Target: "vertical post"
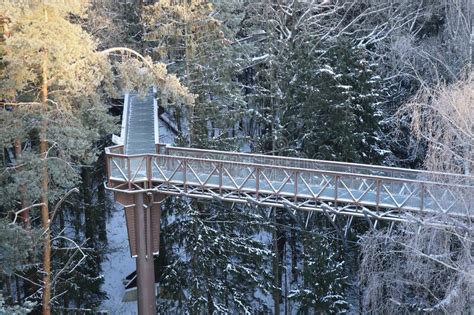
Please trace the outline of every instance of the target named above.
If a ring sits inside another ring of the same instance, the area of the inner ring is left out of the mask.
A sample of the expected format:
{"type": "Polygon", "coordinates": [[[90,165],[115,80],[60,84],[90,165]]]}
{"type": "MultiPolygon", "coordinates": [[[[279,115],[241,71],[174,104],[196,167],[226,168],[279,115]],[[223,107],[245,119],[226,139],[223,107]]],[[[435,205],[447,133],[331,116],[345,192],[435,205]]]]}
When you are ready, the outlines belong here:
{"type": "Polygon", "coordinates": [[[219,162],[218,166],[219,170],[219,195],[222,196],[223,188],[223,166],[222,162],[219,162]]]}
{"type": "Polygon", "coordinates": [[[150,209],[151,213],[150,228],[151,238],[153,242],[150,246],[150,250],[153,254],[158,255],[160,246],[160,236],[161,230],[160,232],[161,216],[161,204],[164,199],[164,195],[155,193],[148,193],[151,199],[151,207],[150,209]]]}
{"type": "Polygon", "coordinates": [[[376,192],[376,210],[379,211],[380,204],[381,200],[381,186],[382,184],[380,179],[377,179],[376,181],[377,185],[376,192]]]}
{"type": "Polygon", "coordinates": [[[421,188],[420,195],[420,211],[423,211],[424,209],[424,203],[425,191],[425,187],[424,183],[421,183],[421,185],[420,190],[421,188]]]}
{"type": "Polygon", "coordinates": [[[144,158],[146,158],[146,167],[147,183],[148,187],[146,188],[151,189],[152,187],[152,156],[150,155],[148,155],[144,158]]]}
{"type": "Polygon", "coordinates": [[[131,190],[131,184],[132,186],[131,177],[131,162],[129,157],[128,156],[126,157],[127,161],[127,177],[128,185],[128,189],[131,190]]]}
{"type": "Polygon", "coordinates": [[[256,199],[258,202],[259,198],[260,182],[260,167],[256,167],[256,199]]]}
{"type": "Polygon", "coordinates": [[[296,203],[298,199],[297,197],[298,195],[298,182],[299,172],[294,172],[295,179],[294,182],[294,202],[296,203]]]}
{"type": "Polygon", "coordinates": [[[183,178],[184,192],[187,193],[187,172],[186,174],[187,169],[187,165],[186,160],[183,160],[182,164],[183,166],[183,178]]]}
{"type": "MultiPolygon", "coordinates": [[[[152,242],[150,224],[150,218],[147,225],[146,222],[144,204],[144,193],[137,193],[135,196],[135,221],[136,235],[137,257],[136,261],[137,279],[138,303],[138,315],[156,315],[155,281],[153,255],[152,251],[150,249],[150,245],[152,242]]],[[[147,215],[150,210],[151,209],[147,208],[147,215]]]]}

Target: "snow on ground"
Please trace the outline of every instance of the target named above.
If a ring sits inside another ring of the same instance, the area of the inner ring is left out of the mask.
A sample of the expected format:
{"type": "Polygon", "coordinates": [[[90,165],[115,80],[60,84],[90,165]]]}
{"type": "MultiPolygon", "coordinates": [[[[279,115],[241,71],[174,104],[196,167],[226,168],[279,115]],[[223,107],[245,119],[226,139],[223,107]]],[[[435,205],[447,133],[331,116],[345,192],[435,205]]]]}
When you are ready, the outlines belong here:
{"type": "Polygon", "coordinates": [[[125,292],[125,288],[123,281],[127,275],[133,272],[136,268],[135,259],[130,256],[130,253],[125,218],[125,212],[122,206],[116,205],[113,210],[112,214],[107,223],[107,229],[108,249],[105,260],[102,264],[102,268],[104,276],[104,283],[102,288],[107,294],[109,299],[102,302],[101,309],[106,310],[111,314],[124,315],[128,315],[137,314],[137,306],[136,302],[131,302],[123,303],[122,298],[125,292]]]}

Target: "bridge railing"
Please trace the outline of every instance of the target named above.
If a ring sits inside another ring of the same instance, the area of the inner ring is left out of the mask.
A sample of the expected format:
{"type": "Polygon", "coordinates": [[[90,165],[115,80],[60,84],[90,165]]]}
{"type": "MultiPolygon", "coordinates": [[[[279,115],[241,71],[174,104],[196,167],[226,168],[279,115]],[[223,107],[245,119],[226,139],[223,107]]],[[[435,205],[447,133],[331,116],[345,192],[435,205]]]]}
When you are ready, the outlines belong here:
{"type": "Polygon", "coordinates": [[[284,165],[269,165],[235,161],[221,160],[172,155],[168,150],[168,155],[160,154],[136,155],[128,156],[122,154],[123,150],[117,147],[111,147],[107,154],[107,166],[109,173],[109,180],[127,190],[139,189],[143,187],[154,188],[164,192],[189,194],[198,197],[204,194],[212,194],[226,198],[252,198],[257,201],[274,200],[303,203],[308,202],[327,202],[365,206],[378,210],[388,210],[430,212],[440,212],[452,215],[472,216],[473,186],[447,183],[440,183],[426,180],[399,178],[367,174],[358,174],[349,172],[292,167],[284,165]]]}
{"type": "Polygon", "coordinates": [[[331,171],[349,173],[370,175],[395,178],[432,181],[464,185],[474,185],[474,181],[473,177],[458,174],[454,174],[417,170],[354,163],[298,158],[236,152],[231,152],[179,147],[173,147],[159,144],[157,153],[168,155],[208,159],[257,164],[292,167],[308,169],[324,170],[331,171]]]}

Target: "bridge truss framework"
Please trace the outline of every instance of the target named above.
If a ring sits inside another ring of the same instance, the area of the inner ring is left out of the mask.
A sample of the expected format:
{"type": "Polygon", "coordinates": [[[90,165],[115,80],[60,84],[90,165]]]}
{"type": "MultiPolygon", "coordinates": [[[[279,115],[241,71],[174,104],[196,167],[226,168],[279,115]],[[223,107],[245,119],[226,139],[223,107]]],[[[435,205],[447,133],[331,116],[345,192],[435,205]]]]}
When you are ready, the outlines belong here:
{"type": "Polygon", "coordinates": [[[138,306],[139,314],[156,314],[153,256],[159,252],[161,201],[170,195],[283,208],[288,209],[296,218],[296,211],[321,212],[334,221],[337,216],[344,215],[351,218],[358,217],[395,222],[420,220],[418,218],[439,214],[472,222],[474,218],[473,204],[474,188],[474,177],[468,176],[369,165],[220,151],[175,147],[159,143],[157,105],[153,96],[149,94],[147,99],[142,100],[130,95],[126,95],[122,127],[121,144],[106,148],[107,188],[115,193],[115,199],[125,207],[131,254],[137,257],[137,268],[138,306]],[[146,105],[153,102],[152,110],[146,105]]]}

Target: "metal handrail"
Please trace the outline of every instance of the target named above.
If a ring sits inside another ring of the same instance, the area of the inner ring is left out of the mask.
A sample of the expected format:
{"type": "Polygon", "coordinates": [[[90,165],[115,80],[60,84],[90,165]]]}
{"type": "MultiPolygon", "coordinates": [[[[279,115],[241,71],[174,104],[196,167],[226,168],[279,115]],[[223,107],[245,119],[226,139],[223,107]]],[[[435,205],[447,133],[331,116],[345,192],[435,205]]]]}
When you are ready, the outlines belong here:
{"type": "Polygon", "coordinates": [[[372,165],[356,163],[334,161],[320,160],[281,156],[272,156],[261,154],[226,151],[219,151],[203,149],[167,146],[166,149],[169,151],[177,151],[194,152],[224,155],[227,156],[243,156],[251,158],[260,158],[272,160],[283,160],[292,161],[300,163],[306,162],[309,163],[317,163],[327,165],[362,168],[362,169],[387,171],[407,173],[433,175],[439,175],[474,180],[474,176],[462,174],[448,173],[432,171],[409,169],[376,165],[372,165]]]}
{"type": "MultiPolygon", "coordinates": [[[[361,164],[332,161],[326,161],[306,159],[301,159],[289,157],[267,156],[267,155],[243,153],[224,151],[205,150],[201,149],[173,147],[160,145],[165,148],[165,152],[175,151],[208,153],[226,156],[240,156],[264,158],[270,160],[286,160],[298,162],[316,163],[326,165],[343,166],[350,167],[350,171],[346,172],[340,171],[334,171],[321,169],[270,164],[264,163],[255,163],[234,161],[215,159],[200,157],[178,156],[184,158],[184,157],[202,160],[230,162],[243,165],[255,165],[276,166],[282,168],[293,168],[305,170],[321,170],[327,172],[333,172],[343,174],[353,174],[361,176],[370,176],[374,178],[389,179],[399,179],[403,181],[417,182],[434,183],[438,184],[440,182],[429,180],[425,180],[399,177],[395,177],[396,173],[394,172],[402,172],[416,174],[439,175],[446,176],[464,181],[472,181],[473,184],[461,185],[452,183],[452,185],[469,186],[474,185],[474,177],[469,175],[456,174],[436,172],[431,172],[423,170],[414,170],[399,168],[361,164]],[[374,175],[356,172],[357,168],[371,170],[392,172],[393,176],[374,175]]],[[[106,148],[106,153],[116,157],[140,157],[150,155],[161,155],[159,154],[139,154],[129,155],[111,152],[110,149],[115,149],[122,146],[120,145],[110,147],[106,148]]],[[[169,154],[163,154],[163,156],[174,156],[169,154]]]]}
{"type": "MultiPolygon", "coordinates": [[[[453,187],[466,188],[474,187],[470,185],[464,185],[449,183],[442,183],[433,181],[414,179],[410,179],[367,174],[324,170],[320,169],[313,169],[303,168],[265,164],[229,161],[223,160],[207,159],[191,157],[156,154],[137,154],[131,155],[115,153],[107,153],[108,156],[113,157],[130,159],[135,158],[142,158],[147,156],[159,158],[178,159],[201,162],[222,163],[242,166],[243,167],[249,167],[260,166],[279,170],[298,171],[309,172],[324,175],[336,176],[353,177],[372,179],[377,179],[390,182],[405,183],[428,184],[441,185],[453,187]]],[[[467,177],[467,179],[471,179],[471,177],[467,177]]],[[[219,152],[218,150],[213,152],[219,152]]],[[[474,178],[472,178],[473,182],[474,178]]]]}

